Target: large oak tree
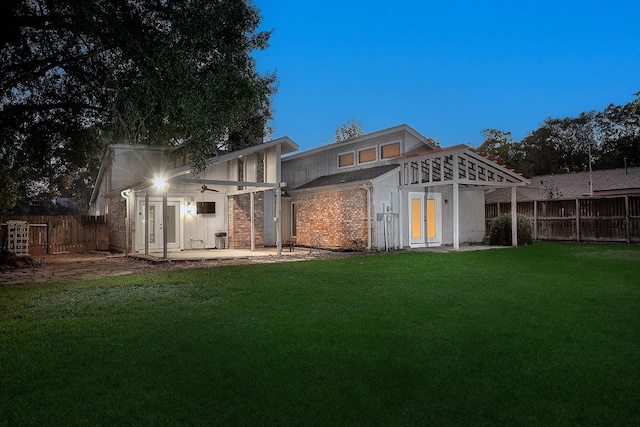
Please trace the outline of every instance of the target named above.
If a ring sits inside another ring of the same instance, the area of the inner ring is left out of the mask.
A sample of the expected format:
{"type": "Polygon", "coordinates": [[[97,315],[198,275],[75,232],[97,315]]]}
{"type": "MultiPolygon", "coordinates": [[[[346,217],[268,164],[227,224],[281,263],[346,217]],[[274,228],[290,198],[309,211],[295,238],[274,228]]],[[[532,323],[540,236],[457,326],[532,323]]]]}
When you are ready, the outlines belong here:
{"type": "Polygon", "coordinates": [[[275,92],[276,75],[258,73],[251,52],[267,47],[270,32],[259,31],[260,11],[248,0],[2,0],[0,23],[0,159],[8,171],[0,180],[20,182],[23,193],[35,182],[50,196],[69,186],[69,178],[87,181],[93,160],[107,142],[182,145],[201,168],[205,158],[213,156],[220,150],[232,150],[262,142],[271,112],[270,96],[275,92]]]}

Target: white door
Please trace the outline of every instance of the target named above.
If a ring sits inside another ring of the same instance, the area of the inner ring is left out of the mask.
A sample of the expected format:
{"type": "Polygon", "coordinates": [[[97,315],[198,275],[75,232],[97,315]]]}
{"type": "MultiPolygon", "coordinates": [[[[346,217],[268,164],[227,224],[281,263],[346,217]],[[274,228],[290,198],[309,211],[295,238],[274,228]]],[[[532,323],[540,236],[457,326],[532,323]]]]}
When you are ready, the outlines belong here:
{"type": "Polygon", "coordinates": [[[409,215],[409,244],[411,248],[418,248],[426,246],[425,231],[424,193],[419,193],[409,192],[409,205],[408,209],[409,215]]]}
{"type": "Polygon", "coordinates": [[[442,219],[441,194],[430,194],[426,196],[425,205],[425,229],[427,244],[427,246],[441,246],[442,240],[442,219]]]}
{"type": "Polygon", "coordinates": [[[442,227],[441,220],[442,216],[441,207],[441,194],[435,194],[425,195],[424,193],[409,192],[409,244],[411,248],[418,248],[428,246],[440,246],[442,241],[442,227]]]}
{"type": "MultiPolygon", "coordinates": [[[[148,243],[150,252],[158,252],[163,250],[163,227],[167,227],[167,249],[172,250],[179,249],[179,212],[180,203],[176,201],[167,201],[167,220],[165,225],[163,222],[162,201],[149,200],[149,208],[148,243]]],[[[145,223],[145,204],[142,199],[138,204],[137,215],[138,219],[136,229],[136,247],[139,252],[144,252],[145,248],[145,230],[147,230],[145,223]]]]}

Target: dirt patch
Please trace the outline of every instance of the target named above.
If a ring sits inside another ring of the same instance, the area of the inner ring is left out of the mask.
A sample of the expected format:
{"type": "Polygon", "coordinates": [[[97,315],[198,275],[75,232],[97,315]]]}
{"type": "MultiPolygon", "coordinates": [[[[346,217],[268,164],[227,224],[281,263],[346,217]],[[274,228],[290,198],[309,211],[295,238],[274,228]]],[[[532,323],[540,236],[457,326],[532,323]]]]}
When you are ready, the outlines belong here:
{"type": "Polygon", "coordinates": [[[12,271],[18,269],[31,268],[40,266],[40,260],[35,260],[29,256],[23,255],[17,255],[12,253],[5,250],[0,250],[0,272],[7,271],[12,271]]]}
{"type": "Polygon", "coordinates": [[[337,258],[356,255],[341,253],[328,253],[311,256],[303,253],[299,255],[283,257],[271,256],[248,258],[203,260],[204,261],[183,261],[153,262],[127,257],[123,255],[115,255],[107,253],[91,253],[87,254],[65,254],[49,255],[37,258],[11,269],[0,270],[0,285],[57,281],[64,280],[83,279],[107,277],[189,268],[206,267],[214,267],[228,265],[298,261],[308,259],[322,259],[337,258]]]}

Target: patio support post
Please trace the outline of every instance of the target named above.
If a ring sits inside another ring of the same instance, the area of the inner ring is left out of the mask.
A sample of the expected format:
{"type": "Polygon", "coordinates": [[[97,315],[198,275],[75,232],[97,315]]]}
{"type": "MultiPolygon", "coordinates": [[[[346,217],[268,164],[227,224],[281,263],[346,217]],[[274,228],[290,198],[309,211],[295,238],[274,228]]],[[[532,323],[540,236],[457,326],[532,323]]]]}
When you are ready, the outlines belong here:
{"type": "Polygon", "coordinates": [[[453,230],[453,246],[454,250],[458,251],[460,247],[459,218],[459,185],[456,181],[453,184],[453,218],[452,222],[453,230]]]}
{"type": "Polygon", "coordinates": [[[167,190],[165,186],[162,195],[162,215],[163,221],[162,219],[163,239],[163,259],[168,259],[168,249],[167,244],[168,236],[167,221],[168,211],[167,190]]]}
{"type": "Polygon", "coordinates": [[[282,149],[280,143],[276,147],[276,181],[278,185],[276,189],[276,219],[275,217],[276,225],[276,235],[277,255],[280,256],[282,255],[282,227],[281,223],[282,211],[281,198],[283,185],[281,173],[281,151],[282,149]]]}
{"type": "MultiPolygon", "coordinates": [[[[458,182],[460,178],[459,171],[459,159],[457,155],[454,155],[452,159],[453,163],[453,232],[453,242],[454,250],[459,250],[460,246],[460,227],[459,220],[460,222],[459,207],[460,203],[459,198],[459,184],[458,182]]],[[[444,165],[444,158],[443,160],[443,167],[444,165]]]]}
{"type": "Polygon", "coordinates": [[[250,222],[251,226],[251,233],[250,237],[251,245],[251,251],[255,251],[255,217],[254,219],[255,211],[255,198],[254,193],[255,192],[251,191],[250,196],[250,214],[251,218],[250,222]]]}
{"type": "Polygon", "coordinates": [[[518,247],[517,234],[517,187],[513,186],[511,192],[511,214],[512,236],[512,247],[518,247]]]}
{"type": "Polygon", "coordinates": [[[145,255],[149,255],[149,197],[148,190],[145,190],[144,205],[144,223],[145,221],[144,230],[145,235],[144,242],[144,251],[145,255]]]}

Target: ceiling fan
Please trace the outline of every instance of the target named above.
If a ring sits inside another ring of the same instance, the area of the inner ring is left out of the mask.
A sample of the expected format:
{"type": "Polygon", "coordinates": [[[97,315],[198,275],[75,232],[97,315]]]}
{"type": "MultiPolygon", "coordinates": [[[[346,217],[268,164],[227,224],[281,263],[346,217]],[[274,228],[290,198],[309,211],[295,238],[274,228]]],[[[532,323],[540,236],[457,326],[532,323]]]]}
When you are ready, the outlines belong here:
{"type": "Polygon", "coordinates": [[[218,192],[218,190],[212,188],[208,188],[206,184],[203,184],[200,192],[203,193],[206,191],[218,192]]]}

